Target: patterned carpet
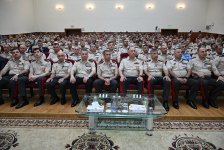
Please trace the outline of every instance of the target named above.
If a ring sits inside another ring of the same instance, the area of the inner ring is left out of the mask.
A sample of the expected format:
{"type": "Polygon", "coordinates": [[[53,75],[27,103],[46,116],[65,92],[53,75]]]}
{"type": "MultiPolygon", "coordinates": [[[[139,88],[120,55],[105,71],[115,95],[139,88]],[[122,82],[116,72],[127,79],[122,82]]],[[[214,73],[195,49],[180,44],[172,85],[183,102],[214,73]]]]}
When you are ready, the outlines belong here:
{"type": "MultiPolygon", "coordinates": [[[[88,120],[55,119],[44,119],[10,118],[0,118],[0,150],[73,150],[164,150],[223,150],[224,146],[224,121],[158,121],[154,122],[154,127],[153,136],[149,136],[145,135],[145,131],[134,131],[135,126],[130,127],[126,130],[97,130],[96,132],[90,133],[87,128],[88,126],[88,120]]],[[[138,119],[135,123],[139,123],[138,119]]]]}
{"type": "MultiPolygon", "coordinates": [[[[47,118],[42,119],[24,118],[0,118],[0,127],[39,127],[56,128],[54,127],[61,128],[88,128],[88,120],[84,120],[74,119],[75,120],[67,119],[45,119],[47,118]]],[[[189,130],[214,131],[224,131],[224,121],[183,121],[168,120],[164,121],[154,121],[154,130],[189,130]]],[[[139,120],[130,121],[133,122],[135,121],[135,124],[141,124],[143,123],[139,120]]],[[[131,124],[129,120],[121,120],[122,122],[127,121],[129,125],[130,124],[131,124]]],[[[136,128],[134,127],[133,127],[131,128],[136,128]]],[[[111,123],[111,118],[110,121],[111,123]]]]}

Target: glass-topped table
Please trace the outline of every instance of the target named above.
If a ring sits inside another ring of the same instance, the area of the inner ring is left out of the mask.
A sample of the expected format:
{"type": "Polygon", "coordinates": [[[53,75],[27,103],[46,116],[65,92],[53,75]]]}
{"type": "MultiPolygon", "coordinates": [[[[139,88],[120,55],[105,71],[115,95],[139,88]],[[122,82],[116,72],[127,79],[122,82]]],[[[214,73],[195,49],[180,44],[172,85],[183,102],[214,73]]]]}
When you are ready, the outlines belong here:
{"type": "Polygon", "coordinates": [[[156,118],[164,116],[167,112],[166,111],[158,99],[155,95],[147,95],[129,94],[123,95],[125,94],[115,93],[103,93],[101,94],[92,94],[88,96],[84,95],[82,102],[77,106],[76,111],[81,115],[90,117],[89,118],[89,127],[90,131],[95,131],[95,130],[97,126],[97,119],[100,118],[111,118],[115,119],[120,118],[127,118],[140,119],[145,120],[145,124],[144,124],[147,136],[148,135],[152,135],[153,127],[153,119],[156,118]]]}

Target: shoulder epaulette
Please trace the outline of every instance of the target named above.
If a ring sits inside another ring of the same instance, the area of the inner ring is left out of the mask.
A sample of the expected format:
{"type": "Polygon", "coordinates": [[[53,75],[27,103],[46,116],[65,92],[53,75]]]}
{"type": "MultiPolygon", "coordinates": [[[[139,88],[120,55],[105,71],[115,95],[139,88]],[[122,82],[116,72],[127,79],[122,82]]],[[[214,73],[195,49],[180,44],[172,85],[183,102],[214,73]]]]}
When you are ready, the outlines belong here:
{"type": "Polygon", "coordinates": [[[91,62],[95,61],[92,59],[87,60],[90,62],[91,62]]]}
{"type": "Polygon", "coordinates": [[[188,63],[190,61],[188,60],[182,60],[183,63],[188,63]]]}
{"type": "Polygon", "coordinates": [[[98,64],[102,64],[104,62],[102,58],[98,63],[98,64]]]}
{"type": "Polygon", "coordinates": [[[65,60],[66,63],[71,63],[71,61],[65,60]]]}
{"type": "Polygon", "coordinates": [[[150,62],[152,60],[150,59],[149,59],[144,62],[150,62]]]}
{"type": "Polygon", "coordinates": [[[45,61],[50,62],[50,60],[48,59],[44,59],[45,61]]]}

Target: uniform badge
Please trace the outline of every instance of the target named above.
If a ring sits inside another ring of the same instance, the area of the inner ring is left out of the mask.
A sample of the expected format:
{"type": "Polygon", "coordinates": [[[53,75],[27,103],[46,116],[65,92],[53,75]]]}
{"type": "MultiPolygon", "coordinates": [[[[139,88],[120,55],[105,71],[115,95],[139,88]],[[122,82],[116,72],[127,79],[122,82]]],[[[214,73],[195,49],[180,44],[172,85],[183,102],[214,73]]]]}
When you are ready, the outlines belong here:
{"type": "Polygon", "coordinates": [[[44,67],[41,68],[42,72],[45,72],[46,68],[44,67]]]}

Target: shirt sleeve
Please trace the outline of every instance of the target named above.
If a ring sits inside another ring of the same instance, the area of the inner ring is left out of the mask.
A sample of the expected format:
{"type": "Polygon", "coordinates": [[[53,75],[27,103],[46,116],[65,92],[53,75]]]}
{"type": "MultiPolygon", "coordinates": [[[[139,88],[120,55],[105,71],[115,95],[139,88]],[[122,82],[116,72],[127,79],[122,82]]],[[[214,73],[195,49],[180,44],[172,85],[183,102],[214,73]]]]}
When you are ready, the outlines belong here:
{"type": "Polygon", "coordinates": [[[220,62],[220,60],[218,56],[217,58],[215,58],[212,62],[212,71],[215,72],[213,73],[217,75],[220,74],[217,68],[217,67],[220,62]]]}
{"type": "Polygon", "coordinates": [[[193,69],[194,64],[193,60],[190,60],[189,63],[190,69],[193,69]]]}
{"type": "Polygon", "coordinates": [[[123,71],[124,69],[124,58],[120,63],[119,70],[123,71]]]}
{"type": "Polygon", "coordinates": [[[171,61],[167,61],[166,67],[168,68],[166,69],[172,69],[172,65],[171,61]]]}
{"type": "Polygon", "coordinates": [[[29,70],[30,66],[30,63],[27,61],[25,61],[24,64],[24,70],[29,70]]]}
{"type": "Polygon", "coordinates": [[[72,67],[72,72],[73,70],[75,74],[77,70],[77,66],[78,62],[75,62],[73,66],[72,67]]]}
{"type": "Polygon", "coordinates": [[[92,61],[91,66],[92,71],[96,71],[96,67],[94,61],[93,63],[92,61]]]}
{"type": "Polygon", "coordinates": [[[70,75],[72,68],[72,63],[70,61],[69,65],[68,72],[70,75]]]}
{"type": "Polygon", "coordinates": [[[187,64],[187,69],[191,69],[191,66],[189,61],[187,64]]]}
{"type": "Polygon", "coordinates": [[[165,70],[165,71],[169,69],[167,67],[166,64],[163,64],[163,70],[165,70]]]}
{"type": "Polygon", "coordinates": [[[47,72],[45,73],[49,73],[51,70],[51,63],[49,62],[47,62],[45,71],[47,72]]]}
{"type": "Polygon", "coordinates": [[[52,74],[56,74],[56,64],[53,64],[52,69],[52,74]]]}
{"type": "Polygon", "coordinates": [[[147,62],[144,62],[143,66],[143,70],[146,71],[147,71],[147,62]]]}
{"type": "Polygon", "coordinates": [[[31,62],[30,65],[30,73],[33,74],[34,72],[33,67],[34,69],[33,64],[33,62],[31,62]]]}
{"type": "Polygon", "coordinates": [[[139,70],[143,70],[143,62],[141,61],[139,61],[139,70]]]}
{"type": "Polygon", "coordinates": [[[97,75],[98,77],[101,76],[102,72],[101,71],[101,65],[97,65],[97,75]]]}

